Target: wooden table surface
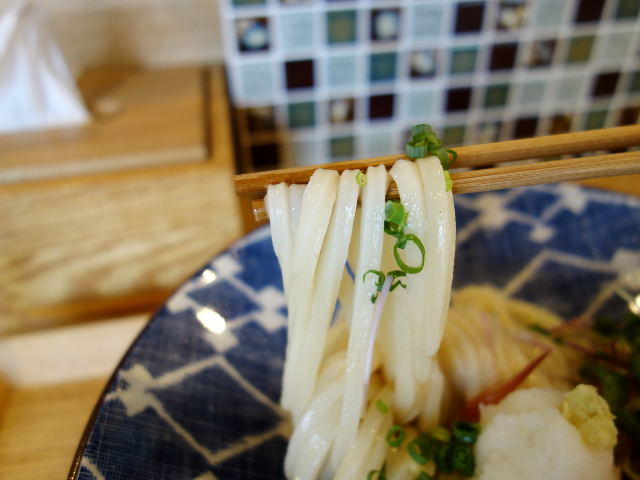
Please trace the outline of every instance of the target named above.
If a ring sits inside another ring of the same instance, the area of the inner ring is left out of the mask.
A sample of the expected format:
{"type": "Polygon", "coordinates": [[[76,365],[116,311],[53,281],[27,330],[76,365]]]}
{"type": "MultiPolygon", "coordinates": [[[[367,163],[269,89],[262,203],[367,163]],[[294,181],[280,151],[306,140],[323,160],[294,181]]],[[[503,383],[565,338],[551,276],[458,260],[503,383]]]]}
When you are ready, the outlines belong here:
{"type": "MultiPolygon", "coordinates": [[[[103,84],[125,84],[113,94],[131,109],[120,112],[123,117],[84,130],[82,143],[96,138],[94,156],[88,143],[81,146],[83,162],[70,164],[75,176],[67,176],[69,163],[52,178],[35,177],[24,181],[0,184],[0,338],[0,387],[0,480],[66,478],[83,429],[109,376],[151,312],[186,278],[245,232],[239,201],[234,195],[232,177],[235,170],[232,135],[223,69],[219,66],[138,75],[132,85],[130,77],[106,73],[103,84]],[[139,129],[121,137],[112,135],[144,112],[158,131],[139,129]],[[145,161],[129,168],[117,158],[137,149],[154,153],[135,157],[145,161]],[[188,127],[180,133],[167,134],[167,127],[177,120],[188,127]],[[108,169],[86,170],[105,163],[107,149],[115,160],[108,169]],[[142,315],[126,321],[115,317],[136,312],[142,315]],[[171,102],[157,93],[169,86],[171,102]],[[158,136],[143,148],[141,136],[158,136]],[[117,144],[119,138],[133,148],[110,144],[103,136],[117,144]],[[179,156],[155,155],[183,149],[179,156]],[[150,89],[140,93],[140,81],[150,89]]],[[[10,150],[27,137],[0,139],[0,149],[10,150]]],[[[52,148],[59,153],[75,149],[73,144],[55,141],[52,148]]],[[[33,152],[44,147],[38,141],[30,147],[32,162],[25,165],[43,164],[33,152]]],[[[92,78],[87,99],[102,89],[100,80],[92,78]]],[[[5,158],[0,164],[0,173],[12,171],[15,165],[5,158]]],[[[64,132],[43,132],[42,136],[64,136],[64,132]]],[[[66,132],[78,136],[77,129],[66,132]]]]}

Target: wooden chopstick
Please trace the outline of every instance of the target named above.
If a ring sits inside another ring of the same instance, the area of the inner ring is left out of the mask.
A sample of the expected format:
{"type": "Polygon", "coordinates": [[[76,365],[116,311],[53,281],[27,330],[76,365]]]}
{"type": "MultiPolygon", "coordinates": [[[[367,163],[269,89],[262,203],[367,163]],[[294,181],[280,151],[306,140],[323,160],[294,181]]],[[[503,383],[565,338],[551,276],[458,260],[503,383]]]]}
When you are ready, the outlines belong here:
{"type": "MultiPolygon", "coordinates": [[[[454,173],[450,175],[454,183],[452,194],[458,194],[480,192],[564,181],[573,181],[622,175],[640,173],[640,151],[543,162],[454,173]]],[[[256,221],[268,219],[263,200],[253,200],[252,204],[256,221]]],[[[386,199],[398,199],[399,195],[395,183],[391,182],[386,199]]]]}
{"type": "MultiPolygon", "coordinates": [[[[450,175],[454,181],[453,194],[478,192],[522,186],[629,174],[640,173],[640,152],[621,153],[551,161],[454,173],[450,175]]],[[[640,144],[640,125],[613,128],[510,141],[456,148],[458,157],[455,167],[468,167],[490,165],[503,162],[593,151],[618,149],[640,144]]],[[[333,169],[341,172],[347,169],[365,169],[372,164],[390,166],[405,155],[387,156],[307,167],[302,167],[259,173],[238,175],[233,178],[237,195],[265,194],[268,185],[285,181],[289,183],[306,183],[317,168],[333,169]]],[[[256,220],[267,219],[263,200],[253,200],[253,206],[256,220]]],[[[392,182],[386,198],[398,198],[397,188],[392,182]]]]}
{"type": "MultiPolygon", "coordinates": [[[[454,168],[486,166],[509,161],[522,160],[602,150],[614,150],[636,145],[640,145],[640,124],[606,129],[571,133],[454,148],[459,155],[454,168]]],[[[236,195],[266,195],[267,186],[285,181],[289,183],[307,183],[314,171],[320,168],[336,170],[341,172],[347,169],[355,169],[366,170],[367,166],[384,164],[390,168],[397,159],[406,158],[404,154],[386,156],[327,164],[237,175],[233,178],[236,195]]]]}

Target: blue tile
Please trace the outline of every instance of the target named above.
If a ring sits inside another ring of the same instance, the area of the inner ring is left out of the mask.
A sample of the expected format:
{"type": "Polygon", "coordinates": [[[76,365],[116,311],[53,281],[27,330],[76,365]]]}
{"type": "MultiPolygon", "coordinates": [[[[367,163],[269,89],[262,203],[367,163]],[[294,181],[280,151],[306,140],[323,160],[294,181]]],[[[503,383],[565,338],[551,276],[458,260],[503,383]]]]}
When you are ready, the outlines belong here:
{"type": "MultiPolygon", "coordinates": [[[[240,373],[246,379],[275,402],[279,402],[281,393],[281,379],[285,356],[287,333],[285,327],[272,333],[268,332],[254,321],[244,325],[244,326],[235,333],[240,342],[238,346],[228,351],[225,356],[228,360],[240,373]]],[[[282,313],[286,317],[286,307],[282,313]]]]}
{"type": "Polygon", "coordinates": [[[547,224],[558,231],[546,246],[557,250],[570,253],[589,259],[609,261],[618,248],[626,248],[632,250],[640,250],[640,235],[637,230],[640,223],[640,209],[632,209],[625,205],[615,205],[590,202],[583,212],[577,214],[565,209],[547,224]],[[566,235],[561,233],[565,231],[570,232],[593,232],[589,235],[566,235]]]}
{"type": "Polygon", "coordinates": [[[272,439],[266,441],[247,451],[240,456],[235,456],[212,469],[217,478],[227,480],[285,480],[283,468],[284,460],[288,441],[281,436],[277,436],[272,439]]]}
{"type": "Polygon", "coordinates": [[[628,310],[628,304],[620,297],[614,293],[608,300],[604,302],[602,306],[595,312],[594,317],[605,317],[615,321],[621,321],[628,310]]]}
{"type": "Polygon", "coordinates": [[[426,38],[437,37],[442,31],[444,23],[444,5],[440,3],[431,3],[433,4],[419,5],[415,6],[412,13],[412,34],[414,38],[426,38]]]}
{"type": "Polygon", "coordinates": [[[122,370],[128,370],[134,363],[141,364],[154,376],[159,375],[213,355],[217,352],[204,337],[205,330],[196,319],[192,311],[188,310],[174,314],[172,314],[164,307],[145,330],[143,336],[134,346],[130,356],[124,362],[122,370]],[[189,337],[188,341],[179,340],[189,337]]]}
{"type": "MultiPolygon", "coordinates": [[[[122,403],[118,400],[107,402],[101,409],[85,451],[85,456],[90,459],[107,479],[143,480],[152,478],[157,479],[192,479],[208,470],[208,465],[204,457],[190,446],[172,427],[153,410],[149,408],[132,417],[128,416],[122,403]],[[95,452],[100,452],[98,457],[95,452]]],[[[86,468],[82,473],[81,478],[96,478],[87,475],[86,468]]]]}
{"type": "Polygon", "coordinates": [[[555,195],[531,190],[527,190],[526,193],[517,197],[506,205],[507,209],[515,210],[534,217],[538,217],[559,198],[555,195]]]}
{"type": "Polygon", "coordinates": [[[231,254],[243,265],[243,270],[235,275],[238,279],[250,286],[255,290],[259,291],[268,286],[270,286],[282,291],[282,276],[279,264],[273,248],[273,244],[270,236],[262,240],[253,243],[245,247],[240,251],[235,251],[231,254]]]}
{"type": "Polygon", "coordinates": [[[314,27],[313,15],[309,13],[283,15],[281,18],[281,30],[282,47],[287,50],[293,50],[313,47],[315,34],[314,27]]]}
{"type": "Polygon", "coordinates": [[[214,453],[237,442],[244,437],[262,434],[276,427],[282,419],[272,409],[256,399],[240,385],[222,367],[214,366],[187,378],[181,382],[152,391],[171,418],[189,432],[198,443],[214,453]]]}
{"type": "Polygon", "coordinates": [[[327,83],[332,87],[341,87],[354,85],[356,81],[356,56],[341,56],[339,57],[329,57],[327,60],[327,83]]]}
{"type": "Polygon", "coordinates": [[[456,229],[459,230],[463,229],[469,222],[477,218],[479,214],[477,211],[467,208],[454,201],[456,221],[456,229]]]}
{"type": "Polygon", "coordinates": [[[511,278],[529,263],[534,256],[541,252],[543,245],[529,241],[531,227],[513,222],[508,224],[499,231],[481,229],[456,248],[453,284],[454,288],[460,288],[468,284],[491,284],[502,288],[511,278]],[[517,238],[517,242],[507,240],[517,238]],[[503,268],[496,268],[497,265],[503,265],[503,268]]]}
{"type": "Polygon", "coordinates": [[[564,264],[548,261],[514,294],[518,298],[533,302],[545,307],[566,319],[571,319],[583,313],[598,293],[601,285],[614,279],[617,275],[586,270],[564,264]]]}
{"type": "Polygon", "coordinates": [[[405,94],[405,107],[407,116],[424,120],[424,118],[428,118],[435,108],[436,96],[436,92],[433,90],[427,90],[423,91],[412,91],[405,94]]]}
{"type": "Polygon", "coordinates": [[[552,28],[560,26],[564,20],[564,15],[566,8],[570,3],[565,0],[539,0],[538,5],[537,14],[535,22],[538,28],[552,28]]]}
{"type": "Polygon", "coordinates": [[[202,289],[189,292],[187,295],[197,301],[200,305],[212,308],[223,317],[229,319],[255,311],[260,311],[260,306],[251,301],[243,292],[239,290],[226,280],[221,280],[213,283],[202,289]]]}
{"type": "Polygon", "coordinates": [[[247,97],[266,97],[271,95],[273,89],[271,65],[267,63],[268,64],[253,64],[241,66],[241,76],[242,94],[247,97]]]}

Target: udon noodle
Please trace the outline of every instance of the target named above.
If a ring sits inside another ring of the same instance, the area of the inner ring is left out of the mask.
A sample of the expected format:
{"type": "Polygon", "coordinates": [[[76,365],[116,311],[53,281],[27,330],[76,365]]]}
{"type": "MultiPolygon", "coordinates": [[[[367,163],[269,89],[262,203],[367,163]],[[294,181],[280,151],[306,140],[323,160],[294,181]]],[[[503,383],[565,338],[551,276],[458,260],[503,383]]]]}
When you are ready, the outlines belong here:
{"type": "Polygon", "coordinates": [[[408,440],[449,421],[466,402],[491,385],[510,378],[545,351],[551,351],[546,360],[525,380],[524,387],[551,387],[565,391],[575,384],[576,359],[560,352],[557,344],[526,329],[534,322],[546,328],[557,326],[562,320],[543,309],[508,298],[490,287],[468,287],[451,295],[455,239],[455,221],[451,191],[447,191],[443,169],[437,157],[414,161],[398,160],[388,173],[384,166],[368,167],[365,186],[356,181],[357,171],[316,170],[307,186],[281,184],[270,186],[265,201],[271,224],[274,247],[281,266],[289,314],[288,337],[281,403],[291,414],[294,428],[287,451],[284,469],[288,479],[366,479],[369,472],[385,464],[387,479],[413,479],[421,471],[433,474],[433,462],[421,467],[414,462],[405,449],[392,448],[384,438],[392,424],[404,424],[408,440]],[[389,272],[398,269],[394,236],[384,233],[385,197],[391,178],[396,182],[407,215],[403,233],[417,236],[424,246],[424,252],[412,241],[396,251],[406,265],[415,266],[424,261],[422,271],[400,278],[406,288],[384,289],[372,271],[389,272]],[[381,415],[381,405],[393,414],[381,415]]]}

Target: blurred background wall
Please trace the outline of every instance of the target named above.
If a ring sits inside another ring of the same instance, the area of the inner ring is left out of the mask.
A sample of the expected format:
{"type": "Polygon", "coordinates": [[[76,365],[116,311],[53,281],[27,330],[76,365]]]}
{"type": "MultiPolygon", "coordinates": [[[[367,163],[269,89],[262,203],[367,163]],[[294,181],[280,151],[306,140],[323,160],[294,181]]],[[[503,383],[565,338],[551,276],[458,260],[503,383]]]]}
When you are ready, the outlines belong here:
{"type": "MultiPolygon", "coordinates": [[[[77,75],[87,68],[109,66],[136,65],[151,67],[203,64],[222,61],[223,57],[222,42],[219,29],[217,1],[213,0],[34,0],[34,4],[43,6],[49,9],[54,32],[73,72],[77,75]]],[[[16,2],[11,0],[0,0],[0,11],[16,2]]]]}

